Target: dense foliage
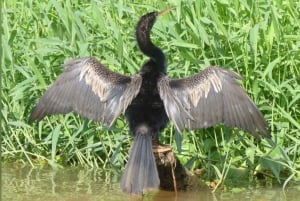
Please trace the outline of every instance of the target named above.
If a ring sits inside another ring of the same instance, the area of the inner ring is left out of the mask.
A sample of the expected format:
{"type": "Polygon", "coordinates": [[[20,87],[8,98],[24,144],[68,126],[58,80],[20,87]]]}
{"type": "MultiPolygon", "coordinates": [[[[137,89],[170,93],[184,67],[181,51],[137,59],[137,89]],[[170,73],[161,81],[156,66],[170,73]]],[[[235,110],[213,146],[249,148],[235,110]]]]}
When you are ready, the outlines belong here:
{"type": "Polygon", "coordinates": [[[124,166],[132,140],[128,134],[129,130],[123,117],[119,118],[113,127],[109,128],[99,123],[90,121],[75,114],[71,114],[47,117],[40,122],[29,122],[28,118],[32,109],[48,87],[62,71],[61,64],[68,59],[87,56],[95,56],[111,70],[129,75],[136,73],[147,58],[138,50],[135,38],[135,25],[141,15],[152,10],[158,11],[176,5],[176,10],[158,20],[152,32],[152,38],[155,44],[163,49],[168,58],[170,77],[177,78],[192,75],[211,65],[217,65],[236,71],[244,77],[243,85],[263,113],[270,125],[273,137],[269,140],[263,139],[259,141],[247,133],[221,125],[209,129],[196,131],[185,131],[182,135],[176,132],[172,124],[162,133],[162,142],[173,146],[182,163],[192,170],[199,168],[204,169],[203,178],[207,181],[215,179],[220,181],[232,175],[238,175],[241,170],[247,181],[252,181],[256,178],[273,178],[282,184],[298,179],[300,168],[300,12],[300,2],[291,0],[232,1],[222,0],[213,0],[195,1],[183,0],[153,1],[147,0],[135,3],[126,1],[68,0],[64,1],[56,0],[27,1],[5,0],[2,4],[2,30],[1,81],[2,88],[1,103],[1,162],[21,161],[32,165],[49,164],[53,166],[78,165],[94,167],[124,166]]]}

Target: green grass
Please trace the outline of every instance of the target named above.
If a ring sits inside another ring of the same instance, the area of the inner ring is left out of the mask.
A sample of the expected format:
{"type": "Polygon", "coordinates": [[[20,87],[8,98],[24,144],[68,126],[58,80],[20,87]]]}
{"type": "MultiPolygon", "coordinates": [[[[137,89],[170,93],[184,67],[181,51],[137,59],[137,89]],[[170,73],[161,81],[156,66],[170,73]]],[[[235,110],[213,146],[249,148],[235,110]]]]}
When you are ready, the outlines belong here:
{"type": "Polygon", "coordinates": [[[235,170],[246,170],[245,181],[250,182],[255,181],[262,177],[275,183],[286,184],[290,181],[299,181],[300,160],[300,2],[291,0],[239,1],[216,0],[192,1],[169,0],[164,2],[147,0],[135,3],[124,1],[54,1],[27,1],[7,0],[2,3],[2,33],[1,78],[2,91],[1,102],[1,162],[10,162],[20,161],[35,166],[41,164],[49,164],[53,166],[80,165],[94,167],[124,166],[132,139],[128,134],[129,130],[123,117],[119,119],[111,129],[97,122],[93,122],[74,114],[47,117],[42,122],[29,122],[28,118],[32,109],[48,87],[62,71],[61,63],[68,59],[86,56],[95,56],[111,69],[129,75],[134,74],[147,59],[138,49],[134,36],[136,23],[141,15],[154,10],[160,10],[176,5],[176,10],[160,18],[153,29],[152,36],[153,42],[164,50],[168,58],[169,66],[168,70],[170,77],[177,78],[192,75],[211,65],[217,65],[236,71],[244,77],[243,85],[263,113],[270,125],[273,140],[263,140],[259,142],[243,131],[222,126],[192,132],[186,131],[180,136],[171,124],[162,134],[162,142],[173,146],[183,164],[191,169],[204,168],[202,178],[207,181],[213,180],[230,182],[235,170]]]}

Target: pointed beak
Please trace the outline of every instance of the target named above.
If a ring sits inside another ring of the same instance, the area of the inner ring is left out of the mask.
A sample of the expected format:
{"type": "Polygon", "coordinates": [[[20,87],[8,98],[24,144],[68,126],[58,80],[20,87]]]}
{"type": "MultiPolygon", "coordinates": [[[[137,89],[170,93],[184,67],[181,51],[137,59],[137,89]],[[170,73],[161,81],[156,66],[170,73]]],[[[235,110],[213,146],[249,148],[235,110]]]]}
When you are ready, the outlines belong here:
{"type": "Polygon", "coordinates": [[[161,16],[167,13],[168,13],[176,8],[177,7],[173,7],[169,8],[159,12],[157,15],[157,16],[161,16]]]}

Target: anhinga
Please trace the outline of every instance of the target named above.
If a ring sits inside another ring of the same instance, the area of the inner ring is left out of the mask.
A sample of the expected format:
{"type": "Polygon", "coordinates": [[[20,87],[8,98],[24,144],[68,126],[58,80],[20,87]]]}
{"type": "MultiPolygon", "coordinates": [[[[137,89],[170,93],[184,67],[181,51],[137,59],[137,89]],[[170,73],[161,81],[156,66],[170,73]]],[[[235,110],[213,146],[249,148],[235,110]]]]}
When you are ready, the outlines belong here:
{"type": "Polygon", "coordinates": [[[151,12],[141,17],[136,28],[136,37],[140,50],[151,59],[142,66],[138,73],[132,76],[127,76],[110,71],[97,60],[91,57],[75,59],[64,63],[65,69],[41,99],[31,115],[31,120],[40,120],[47,115],[64,114],[73,111],[83,116],[106,124],[111,126],[117,118],[124,112],[132,134],[135,138],[120,186],[124,192],[134,194],[142,194],[144,190],[158,188],[160,183],[152,148],[152,140],[157,142],[159,134],[167,125],[170,119],[179,132],[186,128],[191,129],[207,128],[219,123],[223,123],[229,126],[241,128],[257,137],[260,131],[265,137],[270,137],[267,124],[262,114],[237,81],[242,79],[240,75],[234,72],[217,67],[210,67],[191,77],[180,79],[170,79],[167,75],[167,61],[163,51],[152,43],[150,37],[151,30],[158,16],[170,11],[170,9],[159,12],[151,12]]]}

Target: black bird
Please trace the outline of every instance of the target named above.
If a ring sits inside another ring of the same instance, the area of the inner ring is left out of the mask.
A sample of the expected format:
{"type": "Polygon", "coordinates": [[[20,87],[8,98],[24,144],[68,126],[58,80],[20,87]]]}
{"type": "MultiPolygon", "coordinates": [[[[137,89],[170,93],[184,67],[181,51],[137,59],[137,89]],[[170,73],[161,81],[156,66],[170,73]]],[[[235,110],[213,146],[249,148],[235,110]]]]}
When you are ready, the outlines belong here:
{"type": "Polygon", "coordinates": [[[40,120],[48,115],[69,113],[73,111],[83,116],[110,125],[124,112],[129,125],[130,129],[135,138],[120,186],[124,192],[132,194],[141,194],[148,189],[158,189],[160,182],[152,149],[152,140],[157,141],[160,132],[166,127],[170,119],[179,132],[186,128],[191,129],[207,128],[219,123],[223,123],[233,127],[238,127],[258,137],[258,131],[266,137],[270,137],[267,124],[262,114],[237,81],[243,79],[240,75],[234,72],[217,67],[210,67],[191,77],[180,79],[170,79],[167,75],[167,60],[162,50],[153,44],[150,38],[150,32],[158,16],[170,11],[170,9],[159,12],[148,13],[141,17],[136,28],[136,37],[140,50],[151,59],[142,66],[138,73],[132,76],[127,76],[110,71],[96,59],[91,57],[75,59],[64,63],[65,69],[41,99],[31,115],[31,120],[40,120]]]}

